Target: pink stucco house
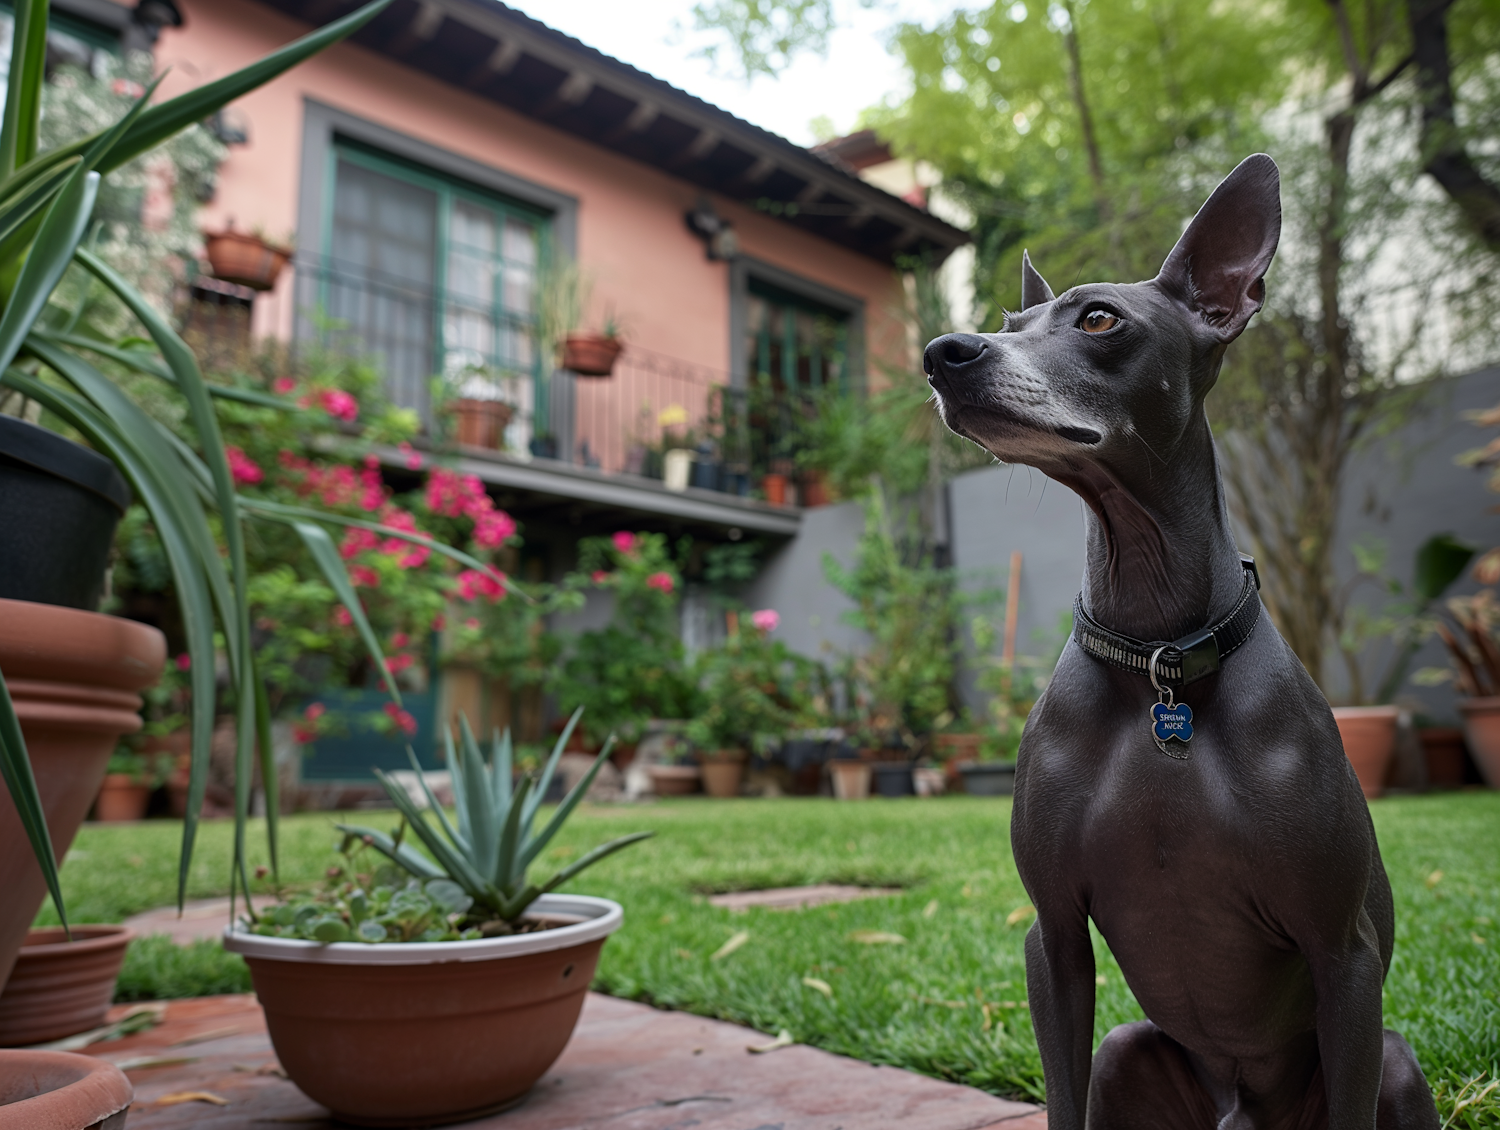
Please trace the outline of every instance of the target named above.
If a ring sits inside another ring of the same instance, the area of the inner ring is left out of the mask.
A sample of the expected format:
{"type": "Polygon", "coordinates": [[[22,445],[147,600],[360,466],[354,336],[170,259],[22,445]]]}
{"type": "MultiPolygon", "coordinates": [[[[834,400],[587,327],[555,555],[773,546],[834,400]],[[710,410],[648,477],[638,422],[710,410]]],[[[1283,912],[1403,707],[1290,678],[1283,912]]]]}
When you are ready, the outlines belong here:
{"type": "MultiPolygon", "coordinates": [[[[743,392],[759,378],[772,403],[791,390],[832,382],[859,390],[877,358],[911,364],[911,344],[891,312],[900,302],[899,264],[909,255],[941,260],[967,236],[920,207],[865,181],[836,155],[812,153],[544,26],[494,0],[397,0],[359,34],[240,101],[227,114],[235,143],[202,219],[205,230],[254,230],[295,241],[295,260],[266,294],[221,287],[203,293],[211,301],[249,304],[253,333],[295,340],[330,334],[380,360],[393,398],[430,418],[434,374],[467,399],[500,399],[506,406],[500,450],[464,449],[463,462],[534,530],[564,514],[573,534],[629,518],[715,537],[733,528],[777,538],[796,533],[798,508],[759,500],[762,477],[780,455],[773,412],[743,392]],[[541,277],[554,278],[571,262],[589,289],[581,330],[618,323],[627,346],[611,378],[587,378],[544,365],[532,340],[541,277]],[[663,479],[662,449],[675,441],[697,448],[663,479]]],[[[99,24],[160,26],[154,47],[167,95],[219,76],[357,7],[356,0],[150,0],[54,0],[58,12],[99,24]]]]}

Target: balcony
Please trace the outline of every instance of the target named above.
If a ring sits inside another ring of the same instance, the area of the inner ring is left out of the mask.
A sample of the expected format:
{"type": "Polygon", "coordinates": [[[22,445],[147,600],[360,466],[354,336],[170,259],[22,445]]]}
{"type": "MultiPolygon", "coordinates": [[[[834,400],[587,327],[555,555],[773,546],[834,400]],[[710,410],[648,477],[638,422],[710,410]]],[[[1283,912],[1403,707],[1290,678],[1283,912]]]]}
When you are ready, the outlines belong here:
{"type": "MultiPolygon", "coordinates": [[[[683,523],[783,536],[796,534],[801,514],[794,505],[770,505],[757,496],[764,477],[771,469],[788,472],[794,443],[787,404],[731,387],[730,374],[628,344],[608,378],[584,377],[562,369],[546,373],[533,352],[528,320],[481,308],[406,280],[355,271],[337,263],[299,256],[292,287],[263,295],[205,278],[193,285],[184,323],[192,338],[208,355],[245,346],[251,325],[277,328],[299,348],[311,343],[368,356],[384,371],[389,398],[420,415],[427,448],[456,452],[461,468],[500,489],[508,507],[522,514],[566,503],[575,522],[595,511],[659,517],[683,523]]],[[[405,463],[395,450],[386,454],[393,468],[405,463]]]]}

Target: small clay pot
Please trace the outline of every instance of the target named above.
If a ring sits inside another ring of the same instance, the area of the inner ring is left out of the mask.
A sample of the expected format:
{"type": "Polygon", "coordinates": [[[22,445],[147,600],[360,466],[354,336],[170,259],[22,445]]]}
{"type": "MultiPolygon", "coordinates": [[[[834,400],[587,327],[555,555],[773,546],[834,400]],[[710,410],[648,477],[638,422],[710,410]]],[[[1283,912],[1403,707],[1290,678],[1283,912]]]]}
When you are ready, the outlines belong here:
{"type": "Polygon", "coordinates": [[[129,943],[136,935],[124,925],[74,925],[70,943],[61,927],[32,928],[0,997],[0,1047],[26,1046],[63,1038],[101,1026],[114,995],[115,984],[129,943]]]}
{"type": "Polygon", "coordinates": [[[1346,756],[1354,768],[1362,790],[1367,799],[1381,796],[1395,751],[1398,708],[1393,705],[1364,707],[1337,707],[1333,709],[1346,756]]]}
{"type": "Polygon", "coordinates": [[[788,481],[785,475],[774,473],[764,475],[762,482],[762,490],[768,503],[774,506],[786,506],[788,481]]]}
{"type": "Polygon", "coordinates": [[[571,334],[564,340],[562,367],[580,376],[591,377],[606,377],[610,375],[616,362],[624,347],[618,339],[594,334],[571,334]]]}
{"type": "Polygon", "coordinates": [[[103,1060],[66,1052],[27,1050],[23,1051],[0,1051],[0,1130],[123,1130],[133,1088],[119,1067],[103,1060]]]}
{"type": "Polygon", "coordinates": [[[704,790],[709,796],[722,799],[739,797],[747,756],[745,751],[737,749],[715,751],[701,755],[701,771],[704,790]]]}
{"type": "Polygon", "coordinates": [[[870,791],[871,775],[871,763],[864,760],[842,759],[834,759],[827,762],[835,797],[840,800],[858,800],[867,799],[870,791]]]}
{"type": "Polygon", "coordinates": [[[124,822],[141,820],[145,815],[151,792],[151,788],[127,774],[106,774],[95,802],[95,819],[99,822],[124,822]]]}
{"type": "Polygon", "coordinates": [[[291,251],[271,244],[259,237],[249,233],[227,230],[219,233],[205,233],[205,251],[213,277],[259,291],[265,291],[273,288],[279,275],[291,258],[291,251]]]}
{"type": "Polygon", "coordinates": [[[1458,708],[1462,716],[1469,749],[1486,783],[1492,788],[1500,788],[1500,696],[1486,696],[1459,700],[1458,708]]]}
{"type": "Polygon", "coordinates": [[[702,772],[699,766],[665,765],[655,765],[647,768],[656,796],[680,796],[691,795],[699,791],[702,780],[702,772]]]}
{"type": "Polygon", "coordinates": [[[1418,735],[1424,758],[1428,786],[1432,788],[1458,788],[1463,784],[1465,751],[1464,731],[1458,728],[1444,727],[1420,728],[1418,735]]]}
{"type": "Polygon", "coordinates": [[[494,450],[501,449],[504,432],[513,415],[513,406],[500,401],[469,399],[458,399],[454,406],[457,440],[461,445],[474,446],[494,450]]]}
{"type": "Polygon", "coordinates": [[[607,899],[547,894],[534,904],[534,917],[564,924],[548,930],[473,941],[401,944],[321,943],[248,934],[232,927],[224,935],[224,948],[245,956],[279,1063],[302,1092],[331,1110],[337,1120],[364,1126],[428,1126],[474,1119],[516,1104],[557,1059],[573,1032],[605,940],[623,922],[622,908],[607,899]]]}

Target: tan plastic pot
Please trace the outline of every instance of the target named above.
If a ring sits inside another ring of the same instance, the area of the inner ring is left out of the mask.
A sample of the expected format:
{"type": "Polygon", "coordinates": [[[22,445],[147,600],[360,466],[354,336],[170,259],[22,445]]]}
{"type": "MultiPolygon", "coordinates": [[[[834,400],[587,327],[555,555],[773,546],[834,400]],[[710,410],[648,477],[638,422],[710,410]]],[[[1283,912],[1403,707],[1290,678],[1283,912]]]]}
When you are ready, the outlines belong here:
{"type": "Polygon", "coordinates": [[[476,941],[385,945],[329,944],[257,936],[230,929],[224,934],[224,948],[245,956],[278,1060],[293,1082],[342,1121],[365,1126],[428,1126],[476,1118],[517,1103],[558,1058],[575,1028],[605,938],[622,924],[623,910],[611,900],[548,894],[533,906],[536,916],[570,923],[541,932],[476,941]]]}
{"type": "Polygon", "coordinates": [[[74,925],[71,944],[60,927],[31,929],[0,997],[0,1046],[13,1047],[48,1042],[100,1027],[113,998],[116,981],[133,932],[123,925],[74,925]]]}
{"type": "Polygon", "coordinates": [[[682,796],[695,794],[699,791],[702,781],[702,773],[699,766],[655,765],[648,768],[648,774],[652,782],[653,790],[657,796],[682,796]]]}
{"type": "Polygon", "coordinates": [[[870,763],[862,760],[833,759],[827,763],[832,781],[835,798],[842,800],[857,800],[868,799],[872,773],[870,763]]]}
{"type": "Polygon", "coordinates": [[[701,769],[703,788],[709,796],[721,799],[739,797],[747,756],[743,750],[721,750],[703,755],[701,769]]]}
{"type": "MultiPolygon", "coordinates": [[[[162,633],[143,624],[76,609],[0,599],[0,664],[21,723],[57,858],[63,858],[101,785],[109,757],[121,736],[139,729],[140,690],[154,683],[165,663],[166,649],[162,633]]],[[[11,801],[0,802],[0,938],[0,986],[5,981],[46,893],[45,880],[11,801]]]]}
{"type": "Polygon", "coordinates": [[[100,822],[123,822],[140,820],[144,817],[152,789],[126,774],[105,774],[94,808],[95,819],[100,822]]]}
{"type": "Polygon", "coordinates": [[[125,1075],[112,1063],[82,1055],[51,1051],[0,1051],[0,1130],[123,1130],[133,1090],[125,1075]]]}
{"type": "Polygon", "coordinates": [[[1463,719],[1469,749],[1486,783],[1492,788],[1500,788],[1500,696],[1472,697],[1459,701],[1458,707],[1463,719]]]}
{"type": "Polygon", "coordinates": [[[1354,768],[1365,796],[1371,798],[1380,797],[1395,751],[1398,708],[1392,705],[1364,707],[1335,707],[1333,711],[1347,758],[1354,768]]]}

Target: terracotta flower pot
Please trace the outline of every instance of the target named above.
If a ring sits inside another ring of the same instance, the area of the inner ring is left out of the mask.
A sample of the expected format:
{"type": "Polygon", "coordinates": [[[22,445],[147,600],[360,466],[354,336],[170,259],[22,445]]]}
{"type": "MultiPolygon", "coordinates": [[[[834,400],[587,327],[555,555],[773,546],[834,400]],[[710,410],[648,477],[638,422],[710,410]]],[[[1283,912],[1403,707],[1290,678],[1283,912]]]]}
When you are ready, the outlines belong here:
{"type": "Polygon", "coordinates": [[[665,765],[648,766],[648,771],[656,796],[678,796],[691,795],[698,792],[702,781],[702,772],[699,766],[665,765]]]}
{"type": "Polygon", "coordinates": [[[595,334],[571,334],[564,340],[562,367],[580,376],[593,377],[606,377],[610,375],[616,362],[624,347],[618,339],[595,334]]]}
{"type": "Polygon", "coordinates": [[[504,432],[514,414],[512,406],[501,401],[466,399],[456,400],[454,411],[457,439],[460,444],[498,450],[502,447],[504,432]]]}
{"type": "Polygon", "coordinates": [[[1418,735],[1424,758],[1428,786],[1434,788],[1456,788],[1462,786],[1464,774],[1464,731],[1458,728],[1432,727],[1419,730],[1418,735]]]}
{"type": "Polygon", "coordinates": [[[294,1083],[341,1121],[368,1126],[430,1125],[474,1119],[517,1103],[560,1055],[574,1029],[604,941],[623,921],[621,906],[606,899],[548,894],[535,903],[535,916],[569,924],[543,931],[476,941],[403,944],[321,943],[257,936],[230,929],[224,934],[224,948],[245,956],[278,1060],[294,1083]]]}
{"type": "Polygon", "coordinates": [[[709,796],[721,799],[739,797],[747,756],[744,750],[729,749],[715,751],[702,755],[701,773],[704,790],[709,796]]]}
{"type": "Polygon", "coordinates": [[[98,822],[122,822],[139,820],[144,817],[152,789],[127,774],[105,774],[94,806],[95,818],[98,822]]]}
{"type": "Polygon", "coordinates": [[[788,480],[785,475],[774,473],[764,475],[762,482],[762,490],[768,503],[775,506],[782,506],[786,504],[788,480]]]}
{"type": "Polygon", "coordinates": [[[871,780],[871,763],[863,760],[835,759],[827,762],[836,798],[842,800],[855,800],[868,799],[871,780]]]}
{"type": "Polygon", "coordinates": [[[205,233],[205,250],[213,277],[259,291],[272,290],[280,273],[289,261],[292,253],[289,249],[280,248],[253,234],[228,230],[218,233],[205,233]]]}
{"type": "Polygon", "coordinates": [[[73,941],[69,943],[61,927],[31,929],[0,997],[0,1047],[24,1046],[60,1039],[101,1026],[113,999],[115,984],[133,932],[123,925],[81,925],[72,927],[73,941]]]}
{"type": "Polygon", "coordinates": [[[1392,705],[1365,707],[1335,707],[1333,711],[1346,755],[1353,766],[1365,797],[1370,798],[1380,797],[1395,751],[1398,708],[1392,705]]]}
{"type": "Polygon", "coordinates": [[[820,471],[811,471],[804,474],[800,484],[800,493],[801,505],[805,508],[820,507],[826,505],[831,501],[826,479],[824,473],[820,471]]]}
{"type": "Polygon", "coordinates": [[[121,1070],[107,1061],[82,1055],[51,1051],[0,1051],[0,1130],[124,1130],[127,1109],[133,1098],[133,1088],[121,1070]]]}
{"type": "MultiPolygon", "coordinates": [[[[109,758],[121,736],[141,728],[139,691],[155,682],[166,660],[165,639],[159,631],[143,624],[76,609],[0,599],[0,663],[18,714],[57,857],[63,858],[99,789],[109,758]]],[[[46,893],[44,878],[12,803],[0,804],[0,950],[0,984],[4,983],[46,893]]]]}
{"type": "Polygon", "coordinates": [[[1492,788],[1500,788],[1500,696],[1472,697],[1460,701],[1458,707],[1463,718],[1468,747],[1486,783],[1492,788]]]}

